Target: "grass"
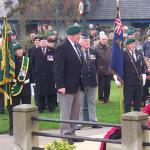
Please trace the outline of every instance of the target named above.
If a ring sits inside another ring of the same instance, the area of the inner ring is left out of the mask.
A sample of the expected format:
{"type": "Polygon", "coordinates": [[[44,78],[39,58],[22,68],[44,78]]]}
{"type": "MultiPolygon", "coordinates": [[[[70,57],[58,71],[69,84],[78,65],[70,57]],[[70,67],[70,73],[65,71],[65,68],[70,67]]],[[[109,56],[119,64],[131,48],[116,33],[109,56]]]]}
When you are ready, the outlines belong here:
{"type": "MultiPolygon", "coordinates": [[[[115,86],[114,82],[112,82],[111,89],[110,99],[110,103],[106,104],[100,104],[97,100],[96,109],[97,117],[98,121],[102,122],[113,123],[119,123],[120,121],[120,106],[119,102],[121,90],[120,90],[115,86]]],[[[8,113],[7,111],[6,114],[0,114],[0,134],[8,133],[9,126],[9,122],[8,113]]],[[[43,122],[39,122],[39,125],[40,129],[44,130],[49,129],[55,129],[59,128],[59,123],[53,123],[43,122]]],[[[59,118],[59,108],[57,108],[55,112],[56,113],[50,113],[47,111],[41,114],[39,114],[40,117],[51,118],[59,118]]]]}

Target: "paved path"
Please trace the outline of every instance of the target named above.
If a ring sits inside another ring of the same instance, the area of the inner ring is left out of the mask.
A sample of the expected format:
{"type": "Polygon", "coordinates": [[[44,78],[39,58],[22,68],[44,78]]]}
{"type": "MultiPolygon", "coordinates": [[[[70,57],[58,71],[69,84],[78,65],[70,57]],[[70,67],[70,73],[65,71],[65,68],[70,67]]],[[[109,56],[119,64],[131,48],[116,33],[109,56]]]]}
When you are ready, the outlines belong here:
{"type": "MultiPolygon", "coordinates": [[[[79,136],[93,137],[98,138],[102,138],[104,135],[110,128],[105,127],[98,129],[93,129],[89,127],[85,127],[87,128],[82,128],[82,130],[79,130],[75,133],[79,136]]],[[[0,150],[13,150],[13,136],[10,136],[7,134],[3,135],[0,135],[0,150]]],[[[75,143],[76,147],[77,145],[77,150],[99,150],[100,143],[96,142],[85,141],[83,142],[75,143]]],[[[54,138],[44,137],[39,137],[40,145],[41,146],[42,146],[51,141],[55,139],[54,138]]],[[[55,133],[55,134],[59,133],[59,130],[50,130],[48,131],[42,131],[44,132],[55,133]]]]}

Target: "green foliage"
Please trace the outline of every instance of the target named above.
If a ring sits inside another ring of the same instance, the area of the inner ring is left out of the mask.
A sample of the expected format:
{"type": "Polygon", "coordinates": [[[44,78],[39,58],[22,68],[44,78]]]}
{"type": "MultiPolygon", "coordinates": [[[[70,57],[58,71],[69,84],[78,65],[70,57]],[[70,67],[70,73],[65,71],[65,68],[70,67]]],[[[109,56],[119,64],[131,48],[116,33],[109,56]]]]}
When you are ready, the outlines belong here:
{"type": "Polygon", "coordinates": [[[69,142],[65,140],[57,141],[56,140],[51,143],[46,144],[45,146],[45,150],[76,150],[76,146],[75,145],[71,145],[68,143],[69,142]]]}
{"type": "Polygon", "coordinates": [[[25,35],[20,39],[20,41],[21,43],[25,49],[29,48],[29,47],[31,43],[30,44],[30,40],[29,36],[25,35]]]}

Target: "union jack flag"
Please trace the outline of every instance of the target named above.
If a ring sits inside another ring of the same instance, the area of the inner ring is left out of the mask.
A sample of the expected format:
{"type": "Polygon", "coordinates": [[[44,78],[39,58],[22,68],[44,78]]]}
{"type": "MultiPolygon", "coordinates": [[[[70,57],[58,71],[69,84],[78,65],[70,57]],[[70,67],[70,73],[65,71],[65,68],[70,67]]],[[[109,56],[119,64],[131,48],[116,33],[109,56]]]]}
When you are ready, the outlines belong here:
{"type": "Polygon", "coordinates": [[[122,30],[122,24],[120,19],[119,18],[119,14],[115,20],[114,27],[115,25],[115,31],[119,36],[121,34],[122,30]]]}
{"type": "Polygon", "coordinates": [[[123,73],[124,75],[123,68],[123,34],[122,25],[121,21],[119,17],[119,12],[118,12],[114,22],[115,27],[114,32],[114,36],[112,48],[112,55],[110,67],[112,69],[114,73],[116,73],[120,80],[123,80],[123,73]]]}

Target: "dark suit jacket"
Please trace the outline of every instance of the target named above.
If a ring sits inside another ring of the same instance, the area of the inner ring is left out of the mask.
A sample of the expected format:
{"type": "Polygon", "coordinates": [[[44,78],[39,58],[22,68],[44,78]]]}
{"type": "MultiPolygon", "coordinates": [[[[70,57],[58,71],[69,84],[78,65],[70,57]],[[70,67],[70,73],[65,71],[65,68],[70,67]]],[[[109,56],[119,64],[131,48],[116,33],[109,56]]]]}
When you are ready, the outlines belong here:
{"type": "MultiPolygon", "coordinates": [[[[128,53],[127,54],[127,50],[125,51],[124,52],[124,85],[142,85],[142,79],[139,79],[139,76],[142,76],[140,75],[146,73],[146,66],[144,62],[144,59],[142,53],[136,50],[135,52],[137,61],[135,62],[134,62],[136,66],[138,73],[137,75],[137,72],[135,70],[135,68],[134,68],[128,53]]],[[[130,56],[132,57],[131,54],[130,56]]]]}
{"type": "Polygon", "coordinates": [[[42,52],[41,48],[38,48],[34,54],[32,56],[32,67],[33,77],[36,84],[37,95],[55,95],[56,93],[55,85],[53,77],[53,64],[55,52],[55,49],[51,48],[47,48],[47,50],[45,56],[42,52]]]}
{"type": "Polygon", "coordinates": [[[30,64],[31,68],[30,70],[31,72],[30,83],[35,83],[32,75],[33,74],[32,71],[32,56],[33,54],[36,50],[37,49],[36,46],[34,46],[28,49],[28,56],[30,60],[30,64]]]}
{"type": "Polygon", "coordinates": [[[57,89],[58,88],[66,88],[66,92],[67,94],[71,94],[76,93],[81,84],[81,63],[74,49],[68,39],[66,38],[58,47],[56,51],[56,56],[54,60],[54,77],[57,89]]]}
{"type": "Polygon", "coordinates": [[[96,53],[95,49],[90,48],[89,51],[89,56],[85,61],[85,57],[83,57],[82,73],[82,82],[84,87],[88,86],[92,87],[96,87],[97,86],[96,73],[96,53]]]}

